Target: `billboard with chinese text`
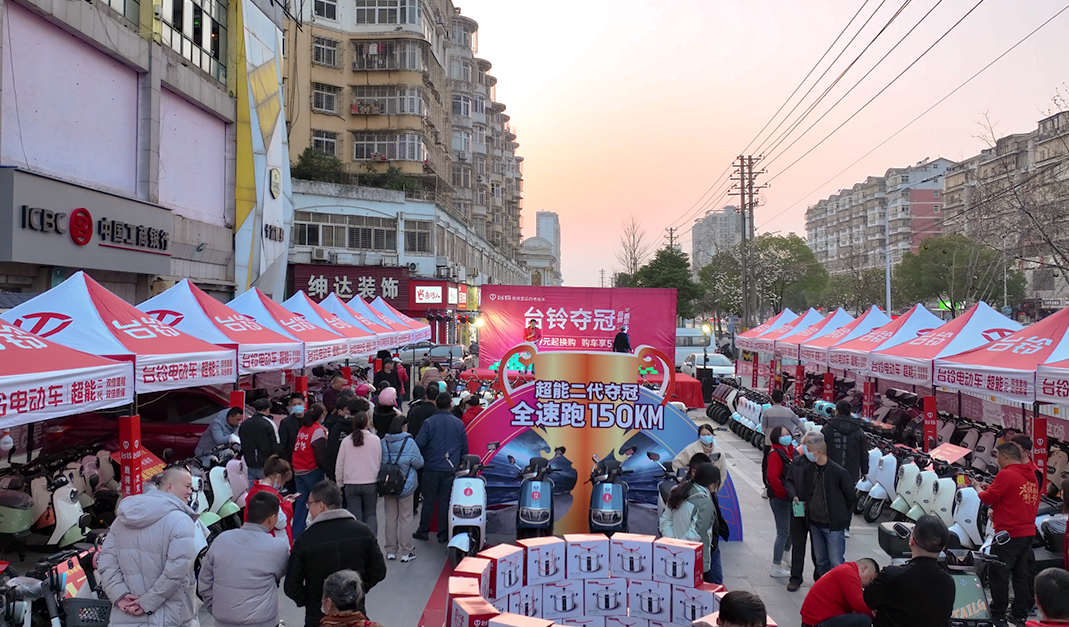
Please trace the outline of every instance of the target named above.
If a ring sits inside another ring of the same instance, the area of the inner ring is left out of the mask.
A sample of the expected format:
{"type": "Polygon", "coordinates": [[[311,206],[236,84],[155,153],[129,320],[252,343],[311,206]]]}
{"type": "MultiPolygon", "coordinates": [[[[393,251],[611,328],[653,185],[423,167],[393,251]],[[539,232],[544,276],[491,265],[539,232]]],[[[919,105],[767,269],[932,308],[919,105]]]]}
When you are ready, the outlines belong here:
{"type": "Polygon", "coordinates": [[[490,368],[512,347],[525,340],[524,331],[532,320],[539,329],[537,344],[539,351],[581,350],[611,351],[613,339],[623,327],[627,327],[631,346],[649,345],[667,354],[674,354],[676,319],[676,289],[597,288],[483,285],[480,295],[480,309],[484,323],[479,332],[480,364],[490,368]]]}
{"type": "Polygon", "coordinates": [[[395,308],[404,311],[409,309],[409,294],[410,272],[408,267],[362,266],[346,266],[310,264],[292,264],[290,268],[290,278],[289,295],[304,290],[315,302],[320,302],[334,292],[345,302],[356,296],[360,296],[369,303],[377,297],[382,297],[395,308]]]}

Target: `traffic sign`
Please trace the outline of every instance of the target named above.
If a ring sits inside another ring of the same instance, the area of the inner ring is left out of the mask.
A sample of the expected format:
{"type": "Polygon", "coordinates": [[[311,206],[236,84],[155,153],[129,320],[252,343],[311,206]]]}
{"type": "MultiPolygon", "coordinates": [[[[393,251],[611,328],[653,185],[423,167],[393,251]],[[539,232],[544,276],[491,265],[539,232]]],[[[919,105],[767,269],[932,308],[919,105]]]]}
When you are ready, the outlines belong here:
{"type": "Polygon", "coordinates": [[[1002,307],[1002,314],[1008,316],[1012,314],[1012,309],[1009,305],[1002,307]]]}

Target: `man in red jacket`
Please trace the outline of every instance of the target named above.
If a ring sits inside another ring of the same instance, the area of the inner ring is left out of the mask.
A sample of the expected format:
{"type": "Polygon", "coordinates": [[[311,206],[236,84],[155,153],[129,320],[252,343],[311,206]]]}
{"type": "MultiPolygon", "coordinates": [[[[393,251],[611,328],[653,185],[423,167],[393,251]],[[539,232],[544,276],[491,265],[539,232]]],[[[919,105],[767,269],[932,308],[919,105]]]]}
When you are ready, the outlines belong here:
{"type": "Polygon", "coordinates": [[[1039,501],[1039,488],[1036,475],[1030,467],[1023,463],[1021,448],[1015,442],[1007,442],[996,446],[997,460],[1000,470],[991,485],[977,484],[980,500],[992,507],[991,519],[996,532],[1007,531],[1012,539],[1006,544],[992,546],[991,551],[1002,564],[992,563],[990,568],[991,614],[996,625],[1005,624],[1011,575],[1015,596],[1010,613],[1012,621],[1019,624],[1024,623],[1033,603],[1033,582],[1031,572],[1032,551],[1031,546],[1035,530],[1035,522],[1039,501]]]}
{"type": "Polygon", "coordinates": [[[873,612],[865,603],[863,595],[863,588],[873,581],[879,572],[879,565],[873,559],[865,558],[854,562],[848,562],[835,567],[813,584],[801,607],[801,619],[804,627],[868,627],[872,624],[873,612]]]}

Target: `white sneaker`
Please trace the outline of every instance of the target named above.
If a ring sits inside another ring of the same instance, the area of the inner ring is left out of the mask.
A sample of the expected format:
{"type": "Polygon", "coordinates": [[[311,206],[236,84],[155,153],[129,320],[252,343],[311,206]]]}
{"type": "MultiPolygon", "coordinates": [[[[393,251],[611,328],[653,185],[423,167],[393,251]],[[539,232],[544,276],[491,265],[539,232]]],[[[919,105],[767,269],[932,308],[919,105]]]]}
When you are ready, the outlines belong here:
{"type": "Polygon", "coordinates": [[[789,578],[791,572],[779,566],[774,565],[770,572],[770,576],[774,578],[789,578]]]}
{"type": "Polygon", "coordinates": [[[404,562],[409,562],[415,560],[417,556],[416,555],[415,553],[411,553],[401,557],[401,561],[404,562]]]}
{"type": "Polygon", "coordinates": [[[387,560],[395,560],[397,557],[397,555],[392,553],[388,553],[386,557],[387,560]]]}
{"type": "Polygon", "coordinates": [[[850,532],[847,528],[844,533],[846,538],[850,538],[851,537],[850,532]]]}

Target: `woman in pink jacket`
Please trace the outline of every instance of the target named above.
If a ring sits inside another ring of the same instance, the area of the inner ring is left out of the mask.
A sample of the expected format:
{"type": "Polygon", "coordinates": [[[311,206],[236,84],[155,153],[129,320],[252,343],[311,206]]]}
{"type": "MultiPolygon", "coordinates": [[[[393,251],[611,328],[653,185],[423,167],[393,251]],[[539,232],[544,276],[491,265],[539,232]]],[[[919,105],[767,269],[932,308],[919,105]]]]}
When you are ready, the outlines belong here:
{"type": "Polygon", "coordinates": [[[368,430],[369,418],[367,412],[359,412],[353,415],[353,430],[350,436],[343,439],[340,447],[335,470],[338,485],[343,486],[348,510],[359,520],[369,525],[374,534],[378,535],[377,516],[377,484],[382,455],[380,438],[368,430]]]}

